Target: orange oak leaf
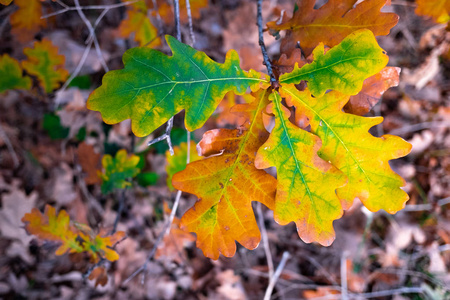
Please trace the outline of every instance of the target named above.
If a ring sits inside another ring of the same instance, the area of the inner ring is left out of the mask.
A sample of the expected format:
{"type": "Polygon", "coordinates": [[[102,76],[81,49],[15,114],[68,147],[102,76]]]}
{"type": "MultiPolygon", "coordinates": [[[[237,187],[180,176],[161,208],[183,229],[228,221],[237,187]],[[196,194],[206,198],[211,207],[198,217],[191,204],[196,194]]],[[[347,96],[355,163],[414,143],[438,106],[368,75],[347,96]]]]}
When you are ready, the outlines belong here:
{"type": "Polygon", "coordinates": [[[274,209],[274,201],[276,180],[263,170],[256,169],[254,165],[255,153],[268,136],[262,121],[262,112],[268,102],[268,90],[263,90],[255,94],[256,100],[249,104],[241,104],[234,107],[233,111],[246,116],[247,120],[240,129],[217,129],[206,132],[198,146],[202,155],[214,155],[205,159],[189,164],[185,170],[173,176],[173,185],[177,189],[197,195],[199,199],[192,208],[185,213],[181,220],[182,227],[197,234],[197,245],[207,257],[218,259],[220,253],[227,257],[234,256],[236,249],[235,240],[250,250],[256,248],[260,241],[260,234],[251,205],[251,201],[258,201],[270,208],[274,209]]]}
{"type": "Polygon", "coordinates": [[[50,93],[59,86],[61,82],[65,81],[69,75],[68,71],[64,68],[65,56],[58,54],[58,49],[49,39],[44,39],[41,41],[35,41],[33,48],[24,48],[24,54],[28,57],[26,61],[22,61],[22,66],[28,73],[37,77],[41,86],[44,88],[45,92],[50,93]]]}
{"type": "Polygon", "coordinates": [[[155,47],[161,45],[161,39],[158,35],[157,29],[151,22],[147,14],[147,6],[144,2],[140,1],[132,4],[128,6],[126,18],[123,20],[119,26],[118,31],[119,36],[124,38],[128,38],[132,34],[134,34],[134,40],[138,42],[139,46],[144,46],[155,47]]]}
{"type": "Polygon", "coordinates": [[[399,84],[399,76],[401,69],[397,67],[386,67],[378,73],[368,78],[364,81],[362,89],[357,95],[351,96],[349,101],[344,107],[344,112],[350,113],[361,116],[366,114],[377,104],[386,90],[399,84]]]}
{"type": "Polygon", "coordinates": [[[38,238],[53,241],[61,242],[62,244],[56,251],[56,255],[62,255],[68,251],[73,252],[82,252],[83,250],[82,246],[77,241],[77,235],[70,223],[70,218],[66,211],[62,209],[56,216],[56,211],[54,207],[46,204],[44,215],[37,208],[33,208],[31,212],[26,214],[22,219],[22,222],[26,223],[25,228],[29,233],[37,236],[38,238]]]}
{"type": "MultiPolygon", "coordinates": [[[[175,189],[172,185],[172,178],[174,174],[183,170],[186,168],[187,156],[188,146],[187,148],[187,143],[183,142],[178,146],[173,147],[175,155],[171,155],[170,151],[168,149],[165,154],[167,163],[166,165],[167,179],[167,185],[169,190],[173,191],[175,189]]],[[[190,163],[201,159],[201,156],[197,155],[196,146],[195,142],[191,141],[190,146],[190,163]]]]}
{"type": "Polygon", "coordinates": [[[417,6],[415,12],[418,15],[429,17],[431,17],[435,22],[440,23],[446,23],[450,21],[450,0],[416,0],[417,6]]]}
{"type": "Polygon", "coordinates": [[[268,28],[272,31],[286,30],[286,35],[281,44],[281,53],[291,53],[296,46],[298,41],[306,55],[309,55],[316,46],[321,42],[330,47],[337,45],[347,36],[356,30],[365,29],[371,30],[376,36],[381,35],[387,35],[392,27],[396,25],[398,21],[398,16],[393,13],[381,13],[380,9],[386,4],[387,0],[366,0],[353,7],[357,0],[330,0],[318,9],[314,9],[315,0],[303,0],[297,2],[298,8],[291,19],[285,21],[278,25],[276,21],[267,23],[268,28]]]}
{"type": "Polygon", "coordinates": [[[13,1],[11,0],[0,0],[0,4],[7,6],[8,5],[13,1]]]}
{"type": "Polygon", "coordinates": [[[41,19],[42,7],[42,3],[38,0],[15,0],[15,4],[18,8],[15,12],[11,14],[10,18],[11,30],[12,34],[22,43],[29,41],[33,39],[36,33],[38,33],[40,29],[44,28],[47,24],[45,19],[41,19]]]}
{"type": "Polygon", "coordinates": [[[300,238],[307,243],[316,242],[328,246],[334,241],[335,237],[333,226],[333,221],[341,217],[343,210],[335,191],[347,182],[344,174],[327,161],[320,158],[317,153],[321,146],[320,138],[295,126],[289,120],[289,111],[282,105],[280,95],[275,91],[270,98],[272,102],[267,109],[275,114],[275,126],[270,134],[269,138],[258,150],[255,161],[255,167],[262,169],[276,166],[277,172],[277,185],[274,214],[275,221],[281,225],[286,225],[291,222],[295,222],[300,238]]]}
{"type": "Polygon", "coordinates": [[[242,103],[247,103],[252,102],[253,98],[250,94],[245,94],[241,96],[236,94],[232,91],[227,93],[218,106],[215,113],[218,113],[216,121],[217,126],[222,127],[229,125],[238,126],[242,124],[245,120],[238,114],[233,113],[231,109],[237,104],[242,103]]]}

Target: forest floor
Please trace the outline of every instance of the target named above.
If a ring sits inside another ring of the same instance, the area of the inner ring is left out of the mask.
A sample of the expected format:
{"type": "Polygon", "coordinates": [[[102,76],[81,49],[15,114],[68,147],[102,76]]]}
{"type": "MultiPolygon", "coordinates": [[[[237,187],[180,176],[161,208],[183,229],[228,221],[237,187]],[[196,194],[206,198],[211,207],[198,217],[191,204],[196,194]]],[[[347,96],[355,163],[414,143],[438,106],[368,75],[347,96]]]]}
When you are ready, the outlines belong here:
{"type": "MultiPolygon", "coordinates": [[[[148,148],[145,143],[164,132],[162,127],[149,138],[137,138],[132,135],[128,120],[113,126],[104,124],[99,113],[87,110],[84,104],[91,91],[100,85],[104,72],[95,51],[91,50],[75,84],[65,90],[50,94],[11,90],[0,96],[0,299],[262,299],[267,288],[269,267],[263,245],[252,251],[237,245],[236,255],[231,258],[221,257],[216,261],[206,258],[189,238],[161,242],[157,255],[148,263],[145,279],[139,274],[127,282],[126,279],[144,264],[168,216],[162,203],[172,204],[176,193],[169,190],[166,183],[166,143],[162,142],[148,148]],[[87,260],[67,254],[55,256],[56,243],[40,241],[27,234],[20,219],[34,207],[41,209],[47,204],[66,210],[72,219],[95,228],[111,228],[116,220],[121,200],[124,204],[116,229],[127,232],[127,238],[117,245],[119,261],[105,264],[108,280],[105,286],[97,286],[85,276],[92,264],[87,260]],[[150,187],[134,186],[123,194],[102,195],[95,171],[100,168],[101,154],[114,154],[119,148],[138,154],[145,159],[145,171],[157,173],[157,178],[150,187]],[[88,181],[86,174],[95,174],[88,181]]],[[[336,241],[329,247],[305,243],[299,238],[294,224],[280,226],[273,221],[272,211],[262,208],[269,250],[276,270],[285,252],[289,254],[270,299],[443,299],[450,296],[450,58],[443,51],[448,48],[450,37],[444,26],[415,15],[413,2],[394,1],[387,9],[400,15],[400,21],[389,35],[377,38],[390,57],[389,65],[402,68],[399,87],[390,88],[368,116],[381,115],[385,121],[371,131],[375,135],[396,134],[414,145],[411,154],[390,164],[407,182],[404,190],[411,196],[406,208],[393,216],[383,212],[371,213],[358,201],[335,223],[336,241]]],[[[193,24],[196,41],[193,47],[206,53],[216,61],[223,62],[228,49],[237,49],[244,67],[265,71],[260,52],[256,22],[256,1],[210,1],[193,24]]],[[[50,26],[41,35],[51,40],[66,58],[66,68],[72,73],[84,51],[84,42],[89,32],[75,10],[54,17],[50,26]]],[[[122,68],[121,55],[134,43],[117,36],[116,30],[126,10],[122,7],[108,12],[97,28],[99,43],[110,69],[122,68]]],[[[0,29],[0,52],[22,59],[24,46],[15,41],[8,23],[0,29]]],[[[292,1],[264,1],[264,21],[276,20],[281,10],[292,11],[292,1]]],[[[175,117],[173,134],[175,146],[186,140],[182,113],[175,117]]],[[[195,195],[183,194],[178,212],[179,217],[196,201],[195,195]]],[[[280,42],[267,34],[265,38],[270,57],[277,57],[280,42]]],[[[197,143],[205,131],[217,127],[216,122],[211,121],[192,135],[197,143]]],[[[188,25],[182,26],[184,40],[190,41],[188,25]]],[[[115,1],[97,0],[80,4],[110,4],[115,1]]],[[[86,14],[93,21],[100,12],[93,10],[86,14]]],[[[2,18],[13,11],[0,7],[2,18]]],[[[174,34],[173,26],[164,26],[165,33],[174,34]]]]}

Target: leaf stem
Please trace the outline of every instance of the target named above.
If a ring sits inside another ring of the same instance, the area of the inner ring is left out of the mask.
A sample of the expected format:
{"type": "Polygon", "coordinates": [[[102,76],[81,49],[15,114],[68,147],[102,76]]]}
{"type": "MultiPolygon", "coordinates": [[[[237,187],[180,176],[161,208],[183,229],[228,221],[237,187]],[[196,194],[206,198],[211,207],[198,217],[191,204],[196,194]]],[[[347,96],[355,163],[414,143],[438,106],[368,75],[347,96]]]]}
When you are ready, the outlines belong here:
{"type": "Polygon", "coordinates": [[[266,66],[268,73],[270,77],[270,81],[273,88],[277,88],[278,87],[278,83],[273,72],[272,66],[270,60],[268,56],[266,47],[264,41],[263,33],[262,16],[262,0],[257,0],[257,23],[258,27],[259,43],[263,57],[264,61],[264,65],[266,66]]]}

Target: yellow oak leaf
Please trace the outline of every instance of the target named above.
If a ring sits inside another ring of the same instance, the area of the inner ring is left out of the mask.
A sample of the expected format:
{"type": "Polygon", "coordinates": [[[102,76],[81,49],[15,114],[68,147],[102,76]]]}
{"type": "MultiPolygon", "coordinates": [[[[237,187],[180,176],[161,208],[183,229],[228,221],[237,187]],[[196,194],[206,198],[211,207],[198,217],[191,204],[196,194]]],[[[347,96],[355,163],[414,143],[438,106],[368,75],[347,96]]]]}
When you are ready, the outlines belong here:
{"type": "Polygon", "coordinates": [[[10,4],[13,0],[0,0],[0,4],[5,5],[6,6],[10,4]]]}
{"type": "Polygon", "coordinates": [[[120,37],[127,38],[132,34],[134,34],[134,40],[138,42],[139,46],[144,46],[155,47],[161,45],[161,39],[158,35],[157,29],[151,22],[147,14],[147,5],[143,2],[136,2],[129,6],[126,13],[126,17],[119,26],[118,31],[120,37]]]}
{"type": "Polygon", "coordinates": [[[38,33],[40,29],[44,28],[47,24],[45,19],[41,19],[42,7],[42,3],[38,0],[15,0],[15,4],[18,8],[15,12],[11,14],[10,18],[11,30],[12,33],[21,43],[29,41],[33,39],[36,33],[38,33]]]}
{"type": "Polygon", "coordinates": [[[276,167],[277,171],[277,185],[274,214],[275,221],[281,225],[285,225],[291,222],[295,222],[300,238],[307,243],[316,242],[328,246],[334,241],[335,235],[332,222],[342,216],[343,210],[335,191],[346,183],[346,178],[344,174],[327,161],[320,158],[317,153],[321,146],[320,138],[295,126],[289,120],[289,112],[281,103],[281,96],[275,91],[270,97],[273,103],[269,107],[269,112],[275,114],[275,126],[270,134],[269,138],[259,149],[256,156],[255,166],[260,169],[276,167]]]}
{"type": "Polygon", "coordinates": [[[131,183],[127,180],[136,176],[140,171],[138,165],[140,158],[139,156],[133,154],[128,156],[126,149],[120,149],[116,154],[115,158],[108,154],[103,156],[102,160],[103,172],[98,171],[98,175],[102,180],[102,184],[101,188],[103,195],[113,191],[115,189],[122,189],[131,186],[131,183]]]}
{"type": "Polygon", "coordinates": [[[250,104],[242,104],[234,107],[235,112],[245,115],[247,120],[241,129],[218,129],[207,131],[199,145],[202,155],[211,155],[213,156],[189,164],[185,170],[174,175],[172,182],[174,187],[180,190],[197,195],[199,198],[195,205],[184,214],[181,220],[182,227],[197,234],[197,245],[207,257],[218,259],[220,253],[227,257],[234,256],[236,249],[235,240],[250,250],[256,248],[260,241],[260,234],[251,205],[251,201],[259,201],[273,210],[276,180],[263,170],[256,169],[254,164],[255,154],[257,150],[266,139],[268,134],[264,127],[262,119],[262,112],[267,104],[269,91],[265,90],[259,92],[255,95],[256,99],[250,104]]]}
{"type": "Polygon", "coordinates": [[[51,41],[47,39],[43,39],[42,41],[35,41],[33,48],[25,48],[24,52],[28,59],[22,62],[22,67],[30,74],[37,77],[42,88],[44,88],[45,92],[50,93],[59,86],[61,82],[65,81],[69,75],[68,71],[64,68],[65,56],[58,54],[58,48],[53,45],[51,41]]]}
{"type": "Polygon", "coordinates": [[[310,120],[311,132],[318,136],[322,141],[322,146],[318,152],[319,156],[323,159],[330,162],[348,177],[348,184],[337,189],[337,194],[345,209],[350,207],[355,197],[358,197],[369,210],[376,211],[383,209],[392,214],[402,209],[409,197],[401,188],[405,183],[403,179],[391,169],[387,161],[407,155],[411,149],[411,145],[399,137],[391,135],[385,135],[379,138],[373,136],[367,131],[372,127],[382,122],[383,118],[379,117],[367,118],[341,112],[350,97],[335,91],[330,92],[319,98],[312,97],[308,90],[299,92],[294,85],[284,85],[280,90],[281,95],[286,98],[287,104],[303,111],[310,120]]]}
{"type": "Polygon", "coordinates": [[[440,23],[446,23],[450,21],[450,0],[416,0],[417,6],[415,12],[418,15],[429,17],[431,17],[435,22],[440,23]]]}

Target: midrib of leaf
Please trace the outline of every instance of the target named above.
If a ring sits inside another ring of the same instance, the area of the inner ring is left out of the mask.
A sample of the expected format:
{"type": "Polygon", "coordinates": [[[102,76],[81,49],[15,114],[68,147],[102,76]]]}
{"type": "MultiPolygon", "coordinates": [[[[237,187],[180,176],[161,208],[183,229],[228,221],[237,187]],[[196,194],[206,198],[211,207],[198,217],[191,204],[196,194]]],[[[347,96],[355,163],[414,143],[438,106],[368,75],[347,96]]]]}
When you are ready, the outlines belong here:
{"type": "MultiPolygon", "coordinates": [[[[225,183],[221,193],[219,199],[210,209],[214,206],[217,205],[220,199],[225,199],[230,207],[234,207],[228,199],[224,194],[230,181],[229,179],[232,177],[233,171],[238,167],[237,164],[240,158],[244,151],[247,142],[249,138],[253,128],[255,125],[255,121],[258,116],[258,113],[261,113],[262,106],[264,97],[261,97],[260,102],[259,100],[258,106],[255,113],[252,118],[250,126],[245,135],[240,143],[239,149],[233,164],[229,169],[228,175],[226,177],[225,183]]],[[[235,209],[232,209],[233,212],[242,228],[246,229],[245,228],[237,214],[235,213],[235,209]]],[[[209,208],[206,212],[198,216],[198,218],[194,219],[196,221],[204,216],[209,210],[209,208]]],[[[218,218],[218,213],[216,208],[216,221],[218,218]]],[[[196,179],[200,179],[203,177],[196,177],[196,179]]],[[[190,178],[195,178],[194,176],[190,178]]]]}
{"type": "MultiPolygon", "coordinates": [[[[298,160],[289,135],[287,126],[283,117],[283,114],[281,106],[281,98],[278,92],[274,93],[275,97],[273,102],[276,110],[277,110],[277,114],[281,123],[289,144],[289,148],[294,159],[296,165],[296,169],[302,178],[302,182],[306,189],[309,198],[311,202],[311,207],[313,207],[316,216],[319,217],[321,216],[317,212],[314,199],[312,194],[301,170],[300,164],[305,165],[300,161],[298,160]]],[[[309,224],[311,213],[309,213],[308,216],[308,224],[309,224]]],[[[288,205],[287,201],[284,205],[288,205]]],[[[292,187],[292,180],[290,188],[292,187]]],[[[300,127],[299,130],[303,130],[300,127]]]]}
{"type": "Polygon", "coordinates": [[[358,169],[362,172],[369,182],[373,184],[372,180],[368,176],[365,171],[360,165],[358,161],[354,156],[352,152],[346,145],[346,144],[333,128],[320,114],[299,97],[298,97],[286,89],[283,89],[283,91],[289,94],[300,102],[318,117],[322,122],[326,124],[327,128],[333,132],[334,136],[336,136],[338,140],[342,145],[346,151],[347,151],[354,162],[358,167],[358,169]]]}
{"type": "Polygon", "coordinates": [[[387,23],[375,23],[375,24],[356,25],[352,25],[332,24],[328,24],[330,25],[324,24],[310,24],[300,25],[290,26],[290,27],[292,31],[297,30],[303,28],[321,27],[330,28],[330,27],[334,28],[364,28],[376,26],[382,26],[386,24],[387,23]]]}
{"type": "MultiPolygon", "coordinates": [[[[369,59],[365,57],[361,57],[357,56],[358,57],[353,57],[346,59],[337,61],[337,62],[318,68],[315,69],[308,72],[304,72],[290,77],[288,75],[293,73],[296,71],[295,70],[288,74],[286,74],[287,76],[280,80],[281,83],[285,82],[290,79],[295,79],[295,78],[310,74],[311,73],[317,72],[322,70],[327,69],[334,66],[338,64],[345,63],[345,62],[359,59],[364,60],[376,60],[374,59],[369,59]]],[[[304,67],[296,69],[300,72],[302,68],[304,67]]]]}

